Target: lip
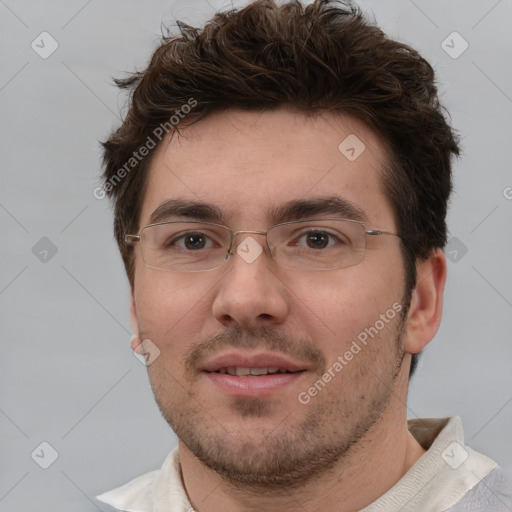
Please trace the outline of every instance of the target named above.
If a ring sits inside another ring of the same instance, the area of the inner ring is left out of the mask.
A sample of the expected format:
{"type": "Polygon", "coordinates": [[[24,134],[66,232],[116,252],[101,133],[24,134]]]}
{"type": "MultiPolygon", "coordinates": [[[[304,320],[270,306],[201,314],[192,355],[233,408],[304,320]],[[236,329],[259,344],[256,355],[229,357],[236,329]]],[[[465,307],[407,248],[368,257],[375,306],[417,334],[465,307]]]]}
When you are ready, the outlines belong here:
{"type": "Polygon", "coordinates": [[[236,397],[265,397],[285,388],[307,373],[308,366],[298,361],[292,360],[280,354],[274,353],[243,354],[234,352],[219,355],[204,363],[200,369],[205,376],[218,388],[229,395],[236,397]],[[259,376],[235,376],[227,374],[216,373],[219,369],[228,367],[251,368],[278,368],[292,373],[276,373],[259,376]]]}
{"type": "Polygon", "coordinates": [[[291,384],[302,377],[307,372],[299,371],[294,373],[272,374],[261,376],[234,376],[226,374],[202,372],[213,383],[223,391],[228,394],[235,397],[257,397],[261,398],[269,396],[291,384]]]}

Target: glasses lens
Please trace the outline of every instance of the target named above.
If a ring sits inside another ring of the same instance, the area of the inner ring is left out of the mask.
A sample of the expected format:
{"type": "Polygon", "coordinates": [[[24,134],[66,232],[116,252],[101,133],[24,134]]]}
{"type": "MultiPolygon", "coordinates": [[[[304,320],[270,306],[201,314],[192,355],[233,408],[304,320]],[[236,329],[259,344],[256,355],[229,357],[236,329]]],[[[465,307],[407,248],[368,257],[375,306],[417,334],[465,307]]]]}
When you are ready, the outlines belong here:
{"type": "Polygon", "coordinates": [[[211,270],[217,268],[223,264],[230,240],[230,233],[227,228],[215,224],[197,223],[171,222],[146,226],[140,233],[142,257],[146,265],[153,268],[163,270],[189,272],[211,270]]]}
{"type": "Polygon", "coordinates": [[[325,220],[292,222],[276,226],[269,231],[268,236],[269,244],[274,250],[276,262],[283,267],[293,269],[308,270],[331,270],[349,267],[360,263],[364,258],[366,243],[365,227],[360,223],[352,220],[325,220]]]}

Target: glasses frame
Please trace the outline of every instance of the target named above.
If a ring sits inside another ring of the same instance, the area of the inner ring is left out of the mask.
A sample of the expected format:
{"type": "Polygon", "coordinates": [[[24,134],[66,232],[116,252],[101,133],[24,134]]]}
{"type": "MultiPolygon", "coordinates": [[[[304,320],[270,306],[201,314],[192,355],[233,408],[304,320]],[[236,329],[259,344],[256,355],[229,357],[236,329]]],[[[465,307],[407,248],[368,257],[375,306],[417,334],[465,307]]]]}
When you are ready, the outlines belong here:
{"type": "MultiPolygon", "coordinates": [[[[367,229],[363,222],[351,219],[337,218],[318,218],[316,219],[309,219],[289,221],[277,224],[270,227],[267,231],[245,230],[234,231],[224,225],[210,222],[194,221],[167,221],[149,224],[141,228],[137,234],[125,234],[124,241],[126,245],[131,246],[141,242],[141,234],[146,228],[150,228],[154,226],[173,224],[197,224],[222,228],[226,230],[230,233],[230,241],[228,249],[224,258],[224,262],[214,268],[203,270],[178,270],[164,269],[147,264],[141,251],[142,258],[145,266],[149,268],[166,272],[177,272],[188,273],[207,272],[221,268],[230,257],[235,254],[234,247],[234,241],[236,236],[240,234],[252,234],[265,236],[266,245],[273,260],[276,261],[274,254],[274,249],[269,245],[268,238],[268,233],[274,229],[283,226],[295,224],[311,222],[334,221],[340,221],[353,223],[362,226],[365,234],[365,242],[363,259],[359,263],[349,266],[354,266],[362,262],[366,253],[367,241],[367,236],[375,236],[386,235],[398,237],[402,241],[402,236],[396,233],[384,230],[376,229],[367,229]]],[[[333,269],[311,269],[314,270],[338,270],[350,267],[341,267],[333,269]]],[[[283,266],[276,262],[279,267],[283,266]]]]}

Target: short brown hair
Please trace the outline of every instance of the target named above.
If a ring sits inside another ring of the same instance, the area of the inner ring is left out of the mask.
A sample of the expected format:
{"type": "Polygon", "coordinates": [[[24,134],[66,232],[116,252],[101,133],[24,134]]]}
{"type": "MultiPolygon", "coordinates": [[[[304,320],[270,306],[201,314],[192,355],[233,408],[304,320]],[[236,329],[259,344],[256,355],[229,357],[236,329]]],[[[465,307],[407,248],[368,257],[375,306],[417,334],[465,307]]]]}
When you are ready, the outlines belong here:
{"type": "Polygon", "coordinates": [[[403,244],[406,284],[409,294],[416,282],[416,259],[426,259],[436,247],[444,247],[447,235],[446,216],[448,199],[451,191],[451,156],[459,152],[456,137],[446,120],[439,101],[432,67],[418,52],[406,45],[390,39],[377,27],[367,21],[357,7],[334,0],[317,0],[305,7],[297,0],[279,5],[273,0],[258,0],[241,9],[218,13],[200,30],[178,22],[179,34],[164,36],[161,45],[156,49],[146,70],[116,81],[117,85],[131,90],[130,108],[122,124],[104,144],[105,190],[113,200],[115,210],[114,231],[130,281],[133,285],[134,261],[132,249],[123,242],[125,233],[137,232],[146,176],[153,150],[141,161],[134,162],[133,169],[127,169],[126,164],[160,127],[166,125],[173,131],[222,109],[270,110],[285,106],[309,114],[326,111],[346,113],[362,121],[380,136],[388,151],[389,162],[383,176],[384,190],[392,205],[403,244]],[[168,121],[193,99],[195,107],[178,125],[168,121]],[[113,181],[124,167],[123,179],[113,181]]]}

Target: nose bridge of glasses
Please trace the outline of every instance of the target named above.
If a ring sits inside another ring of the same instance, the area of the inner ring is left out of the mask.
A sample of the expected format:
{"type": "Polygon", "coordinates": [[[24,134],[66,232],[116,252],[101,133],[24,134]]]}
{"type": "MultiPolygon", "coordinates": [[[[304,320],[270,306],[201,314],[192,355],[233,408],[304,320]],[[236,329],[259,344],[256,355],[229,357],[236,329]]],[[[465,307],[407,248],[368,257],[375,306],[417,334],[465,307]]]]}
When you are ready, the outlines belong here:
{"type": "MultiPolygon", "coordinates": [[[[236,231],[232,232],[231,237],[231,241],[226,256],[233,255],[237,246],[235,240],[237,236],[242,234],[251,235],[251,234],[265,236],[266,239],[267,232],[265,231],[243,230],[239,230],[241,231],[236,231]]],[[[239,244],[243,242],[246,238],[251,238],[248,236],[242,238],[239,242],[239,244]]]]}

